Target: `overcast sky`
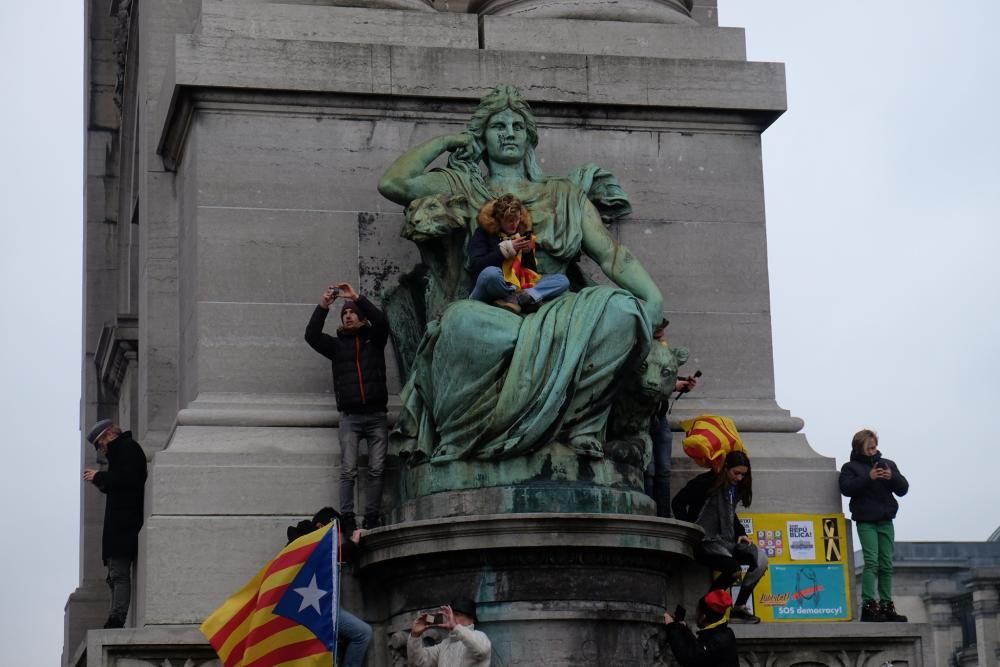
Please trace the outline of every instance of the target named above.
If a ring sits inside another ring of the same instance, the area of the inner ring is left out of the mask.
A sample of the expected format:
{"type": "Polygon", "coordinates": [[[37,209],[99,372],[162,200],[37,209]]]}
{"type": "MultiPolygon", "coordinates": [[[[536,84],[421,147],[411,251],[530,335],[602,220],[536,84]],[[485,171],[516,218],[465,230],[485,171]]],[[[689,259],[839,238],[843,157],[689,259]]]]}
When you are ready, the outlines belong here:
{"type": "MultiPolygon", "coordinates": [[[[1000,138],[995,120],[1000,73],[1000,2],[971,0],[956,6],[929,0],[830,3],[795,0],[720,0],[721,24],[746,27],[751,60],[786,62],[789,111],[764,134],[764,166],[778,403],[804,419],[806,436],[817,451],[845,462],[853,432],[868,425],[880,432],[882,449],[912,482],[896,523],[897,540],[985,540],[1000,523],[1000,509],[992,455],[995,449],[992,412],[1000,405],[998,219],[1000,138]]],[[[52,0],[46,2],[0,2],[0,91],[0,130],[5,155],[0,165],[5,243],[0,279],[4,309],[2,357],[2,424],[6,443],[0,499],[4,593],[0,600],[0,665],[57,665],[63,640],[63,606],[78,582],[80,334],[82,195],[82,1],[52,0]]]]}

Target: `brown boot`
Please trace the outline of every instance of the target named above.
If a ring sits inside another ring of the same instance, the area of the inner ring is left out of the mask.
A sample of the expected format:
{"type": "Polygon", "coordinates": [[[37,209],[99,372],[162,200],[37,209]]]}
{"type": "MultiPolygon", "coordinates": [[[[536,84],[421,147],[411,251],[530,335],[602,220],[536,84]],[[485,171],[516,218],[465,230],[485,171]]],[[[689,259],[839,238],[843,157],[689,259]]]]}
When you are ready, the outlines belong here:
{"type": "Polygon", "coordinates": [[[879,611],[882,617],[881,621],[888,622],[899,622],[903,623],[908,622],[908,617],[897,613],[895,609],[893,601],[881,601],[879,605],[879,611]]]}
{"type": "Polygon", "coordinates": [[[492,303],[497,306],[508,310],[513,313],[517,314],[521,314],[521,307],[517,302],[515,296],[511,296],[496,300],[492,303]]]}

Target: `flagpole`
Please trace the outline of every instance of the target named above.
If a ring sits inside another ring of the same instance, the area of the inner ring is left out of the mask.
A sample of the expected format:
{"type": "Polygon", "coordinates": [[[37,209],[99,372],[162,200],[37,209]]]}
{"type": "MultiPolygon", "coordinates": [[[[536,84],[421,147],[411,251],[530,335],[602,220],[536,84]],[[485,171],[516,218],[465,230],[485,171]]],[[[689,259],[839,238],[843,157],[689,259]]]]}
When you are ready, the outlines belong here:
{"type": "Polygon", "coordinates": [[[339,623],[339,602],[341,591],[340,551],[342,547],[340,540],[340,528],[339,521],[334,519],[332,529],[335,548],[331,550],[332,566],[333,571],[336,572],[336,588],[334,598],[331,605],[331,621],[333,629],[333,649],[331,652],[331,667],[336,667],[337,662],[337,658],[339,623]]]}

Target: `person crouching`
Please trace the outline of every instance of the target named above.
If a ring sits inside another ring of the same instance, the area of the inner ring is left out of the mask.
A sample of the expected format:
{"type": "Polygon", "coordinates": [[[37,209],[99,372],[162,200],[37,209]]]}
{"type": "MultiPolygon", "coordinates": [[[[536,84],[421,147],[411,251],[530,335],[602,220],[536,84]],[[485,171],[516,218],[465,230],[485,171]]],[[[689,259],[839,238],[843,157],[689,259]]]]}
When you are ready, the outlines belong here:
{"type": "MultiPolygon", "coordinates": [[[[709,592],[699,600],[697,610],[697,622],[699,629],[697,635],[680,619],[675,619],[670,613],[664,613],[667,635],[667,641],[676,660],[683,667],[738,667],[739,663],[736,637],[728,623],[729,613],[733,600],[727,591],[718,589],[709,592]]],[[[684,608],[677,608],[682,613],[684,608]]]]}

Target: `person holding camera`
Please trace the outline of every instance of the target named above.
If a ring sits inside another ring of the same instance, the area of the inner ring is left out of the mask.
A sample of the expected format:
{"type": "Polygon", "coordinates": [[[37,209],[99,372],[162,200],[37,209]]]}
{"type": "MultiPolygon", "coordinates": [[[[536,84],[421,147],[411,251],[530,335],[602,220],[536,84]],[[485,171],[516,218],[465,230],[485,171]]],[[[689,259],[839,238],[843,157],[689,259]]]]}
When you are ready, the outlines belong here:
{"type": "Polygon", "coordinates": [[[420,613],[413,622],[407,641],[407,656],[409,667],[489,667],[491,660],[491,642],[485,634],[474,627],[478,623],[475,600],[459,596],[448,605],[443,606],[437,611],[420,613]],[[438,627],[448,631],[448,635],[437,645],[425,646],[421,635],[430,627],[438,627]]]}
{"type": "Polygon", "coordinates": [[[719,589],[711,591],[699,600],[697,610],[697,624],[700,630],[696,636],[684,622],[684,607],[678,606],[674,615],[664,613],[668,643],[675,658],[681,667],[738,667],[739,663],[736,638],[727,621],[732,599],[727,591],[719,589]]]}
{"type": "Polygon", "coordinates": [[[369,457],[366,501],[364,508],[364,528],[378,527],[383,486],[383,474],[388,442],[387,411],[388,396],[384,351],[389,335],[389,325],[385,314],[368,299],[360,294],[347,282],[326,288],[306,327],[305,340],[316,351],[331,360],[335,398],[339,414],[339,436],[341,449],[340,510],[348,535],[356,528],[355,509],[355,490],[358,450],[361,439],[367,442],[369,457]],[[345,297],[341,312],[341,324],[334,337],[322,332],[331,304],[339,297],[345,297]]]}
{"type": "Polygon", "coordinates": [[[864,560],[864,570],[862,576],[862,606],[861,621],[868,622],[890,621],[895,622],[907,622],[907,617],[897,613],[892,598],[892,587],[894,540],[893,520],[898,512],[898,502],[894,496],[903,496],[908,492],[909,484],[894,462],[883,457],[878,448],[878,435],[870,429],[863,429],[853,436],[850,460],[842,466],[839,481],[841,493],[850,498],[849,505],[852,520],[856,526],[864,560]],[[875,601],[876,583],[879,602],[875,601]]]}
{"type": "Polygon", "coordinates": [[[516,313],[530,313],[536,311],[544,300],[551,299],[568,290],[570,281],[562,274],[540,275],[535,256],[535,237],[532,231],[532,218],[530,212],[517,197],[509,193],[486,203],[478,214],[478,227],[470,240],[467,253],[471,272],[478,277],[469,298],[492,303],[516,313]]]}

